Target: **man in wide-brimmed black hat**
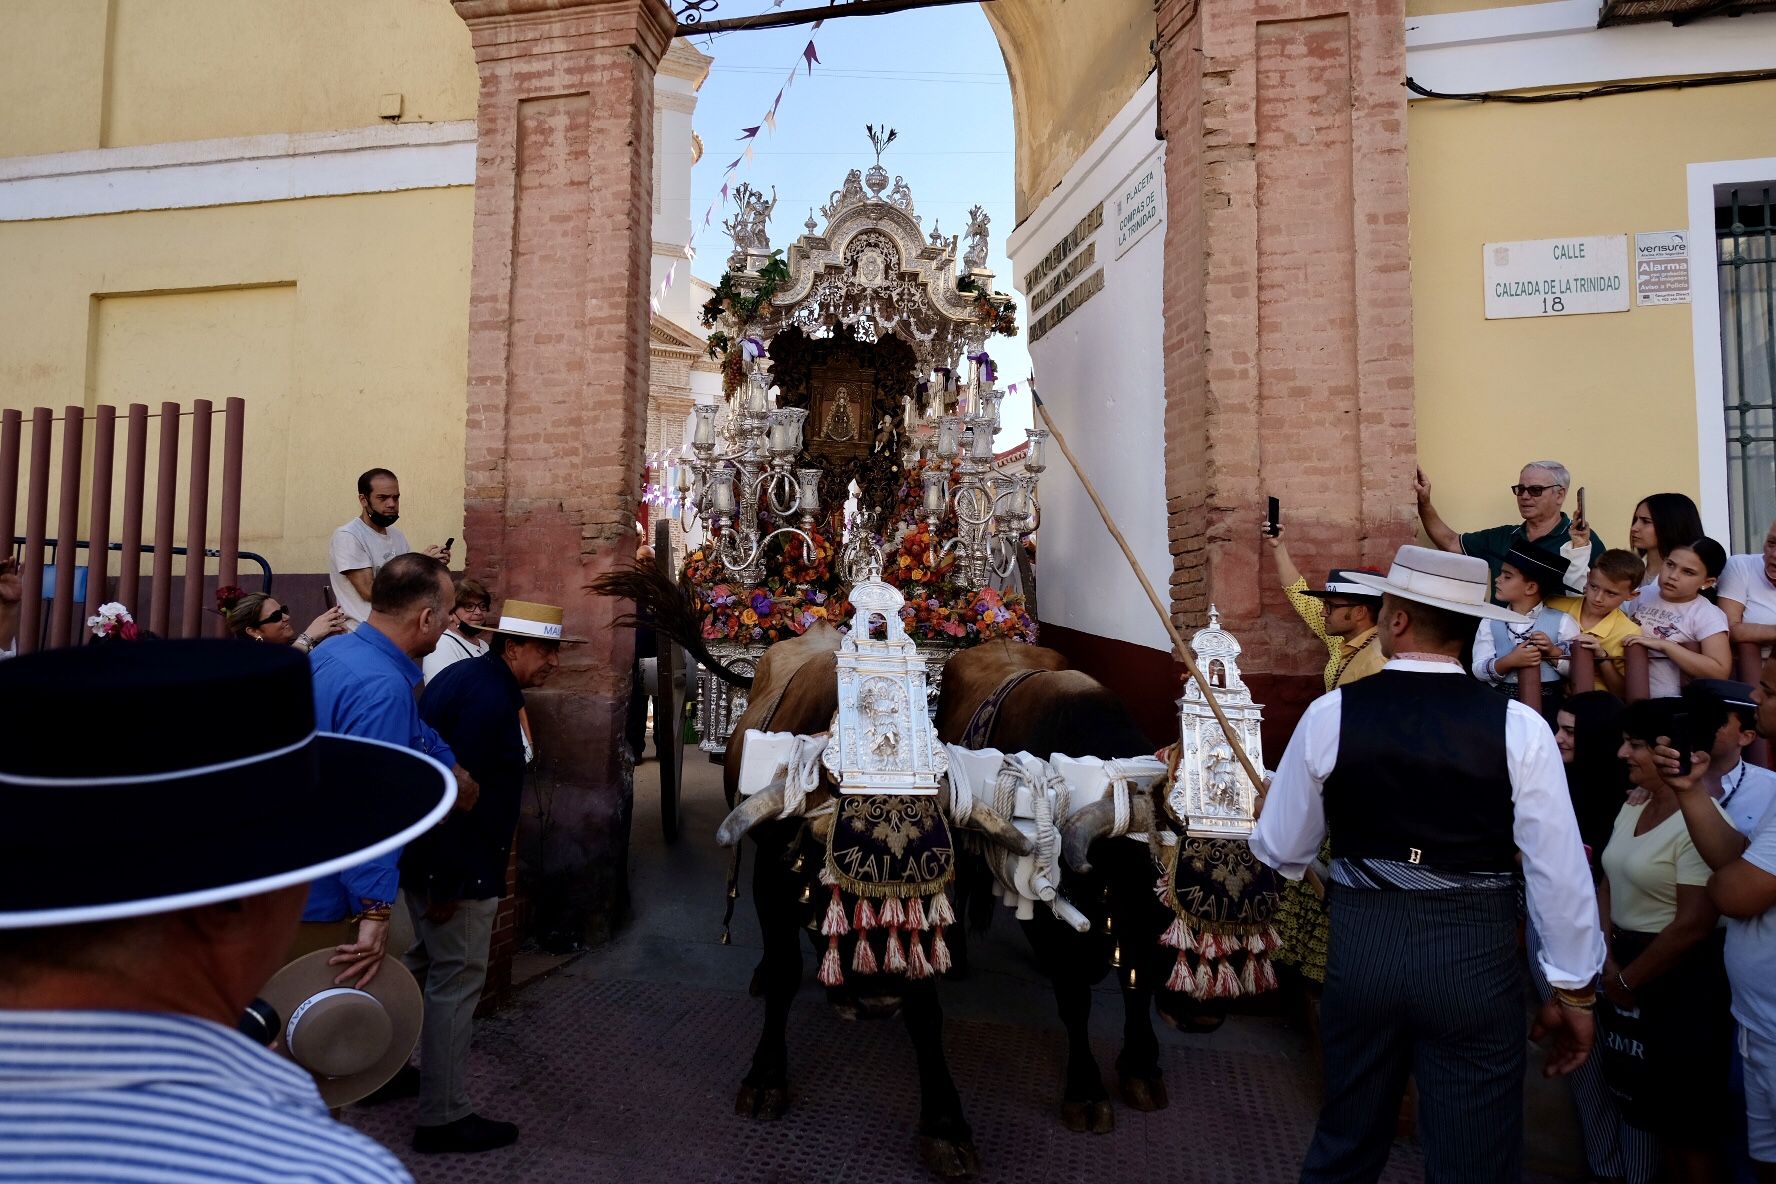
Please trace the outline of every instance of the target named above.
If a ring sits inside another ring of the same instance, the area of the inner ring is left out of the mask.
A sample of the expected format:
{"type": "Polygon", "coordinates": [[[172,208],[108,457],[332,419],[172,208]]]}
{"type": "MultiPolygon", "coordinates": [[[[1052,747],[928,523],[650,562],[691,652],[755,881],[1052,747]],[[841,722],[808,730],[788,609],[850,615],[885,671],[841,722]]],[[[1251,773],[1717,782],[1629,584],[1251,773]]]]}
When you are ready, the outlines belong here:
{"type": "MultiPolygon", "coordinates": [[[[449,811],[456,792],[450,772],[425,756],[397,746],[317,733],[308,662],[291,649],[183,640],[150,647],[87,647],[36,654],[0,664],[0,713],[8,732],[0,753],[0,1162],[32,1179],[409,1180],[404,1168],[380,1145],[330,1119],[311,1073],[236,1031],[237,1020],[285,959],[312,878],[357,864],[425,832],[449,811]]],[[[347,1029],[389,1038],[399,1024],[378,1021],[384,1004],[369,992],[333,987],[319,1003],[272,1022],[301,1062],[305,1050],[326,1054],[336,1073],[359,1073],[373,1056],[337,1039],[347,1029]]]]}

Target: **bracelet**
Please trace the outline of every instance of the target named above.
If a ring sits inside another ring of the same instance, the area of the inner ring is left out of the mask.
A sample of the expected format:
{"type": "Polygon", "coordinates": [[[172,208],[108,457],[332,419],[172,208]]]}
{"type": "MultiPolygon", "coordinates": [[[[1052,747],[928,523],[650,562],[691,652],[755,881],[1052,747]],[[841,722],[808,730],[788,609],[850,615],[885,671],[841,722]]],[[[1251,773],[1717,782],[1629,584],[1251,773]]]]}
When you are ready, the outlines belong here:
{"type": "Polygon", "coordinates": [[[312,652],[315,647],[315,642],[305,632],[299,634],[296,638],[293,644],[308,652],[312,652]]]}
{"type": "Polygon", "coordinates": [[[388,921],[392,914],[393,906],[392,902],[378,901],[365,901],[363,909],[350,920],[355,922],[365,920],[380,921],[388,921]]]}
{"type": "Polygon", "coordinates": [[[1631,995],[1633,990],[1626,981],[1619,969],[1616,976],[1616,982],[1623,992],[1631,995]]]}
{"type": "Polygon", "coordinates": [[[1595,992],[1590,990],[1582,992],[1574,991],[1562,988],[1553,988],[1553,996],[1561,1005],[1575,1010],[1588,1011],[1593,1010],[1596,999],[1595,992]]]}

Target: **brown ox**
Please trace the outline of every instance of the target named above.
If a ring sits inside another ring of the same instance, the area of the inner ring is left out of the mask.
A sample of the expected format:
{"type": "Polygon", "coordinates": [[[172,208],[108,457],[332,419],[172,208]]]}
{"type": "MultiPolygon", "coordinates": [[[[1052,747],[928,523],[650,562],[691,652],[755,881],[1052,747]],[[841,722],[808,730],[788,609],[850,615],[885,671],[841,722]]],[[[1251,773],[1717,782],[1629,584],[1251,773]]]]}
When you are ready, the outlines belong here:
{"type": "MultiPolygon", "coordinates": [[[[824,857],[824,844],[804,817],[781,818],[784,790],[779,782],[739,802],[718,831],[718,840],[729,846],[750,832],[757,845],[752,894],[763,937],[764,953],[754,982],[765,998],[765,1022],[753,1060],[737,1096],[737,1112],[764,1120],[780,1117],[788,1106],[787,1017],[803,971],[800,937],[807,915],[807,901],[824,857]]],[[[920,1152],[928,1166],[947,1178],[966,1177],[978,1170],[978,1158],[942,1046],[943,1017],[933,980],[912,981],[896,976],[852,974],[842,989],[858,999],[897,999],[916,1053],[921,1091],[920,1152]]],[[[838,707],[835,657],[842,635],[824,621],[800,637],[771,646],[759,664],[747,707],[728,741],[724,782],[730,803],[735,802],[746,732],[751,729],[809,735],[827,731],[838,707]]],[[[990,836],[1026,852],[1028,841],[990,815],[979,824],[990,836]]],[[[805,808],[816,809],[830,796],[830,785],[810,795],[805,808]]]]}

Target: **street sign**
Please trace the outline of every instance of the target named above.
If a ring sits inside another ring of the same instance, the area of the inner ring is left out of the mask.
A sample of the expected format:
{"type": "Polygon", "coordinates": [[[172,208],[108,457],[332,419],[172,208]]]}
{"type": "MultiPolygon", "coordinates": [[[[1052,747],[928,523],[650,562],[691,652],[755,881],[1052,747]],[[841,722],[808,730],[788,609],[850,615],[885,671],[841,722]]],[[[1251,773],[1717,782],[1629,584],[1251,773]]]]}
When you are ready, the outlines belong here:
{"type": "Polygon", "coordinates": [[[1640,232],[1635,235],[1636,298],[1639,305],[1686,304],[1691,302],[1690,262],[1687,231],[1640,232]]]}
{"type": "Polygon", "coordinates": [[[1626,312],[1630,306],[1626,234],[1484,244],[1485,316],[1490,319],[1576,315],[1586,313],[1626,312]]]}

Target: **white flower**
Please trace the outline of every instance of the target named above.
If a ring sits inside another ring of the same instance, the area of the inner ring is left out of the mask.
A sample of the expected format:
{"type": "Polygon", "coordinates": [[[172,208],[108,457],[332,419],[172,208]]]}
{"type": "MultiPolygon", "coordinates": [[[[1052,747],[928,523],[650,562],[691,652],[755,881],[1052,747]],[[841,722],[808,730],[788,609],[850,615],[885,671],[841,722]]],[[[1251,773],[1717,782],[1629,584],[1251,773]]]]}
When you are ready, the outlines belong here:
{"type": "Polygon", "coordinates": [[[125,623],[133,623],[133,618],[126,606],[119,602],[108,602],[99,606],[98,613],[88,618],[86,624],[98,637],[106,637],[125,623]]]}

